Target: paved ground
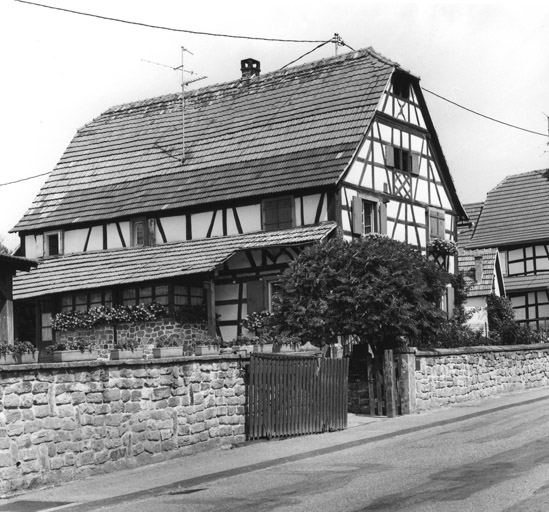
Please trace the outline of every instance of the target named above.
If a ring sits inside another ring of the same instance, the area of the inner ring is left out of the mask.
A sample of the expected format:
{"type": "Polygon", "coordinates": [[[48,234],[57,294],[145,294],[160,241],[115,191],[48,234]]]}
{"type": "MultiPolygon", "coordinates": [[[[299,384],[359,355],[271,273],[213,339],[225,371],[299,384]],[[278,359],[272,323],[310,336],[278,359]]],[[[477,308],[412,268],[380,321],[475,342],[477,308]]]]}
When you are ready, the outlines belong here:
{"type": "MultiPolygon", "coordinates": [[[[515,510],[549,510],[549,477],[547,439],[540,441],[541,432],[548,432],[549,388],[473,402],[428,413],[391,419],[349,415],[349,428],[345,431],[276,441],[251,443],[232,449],[210,451],[150,466],[98,476],[53,488],[30,491],[0,501],[0,512],[45,511],[61,510],[82,512],[96,510],[122,511],[135,509],[168,511],[221,510],[455,510],[450,505],[459,504],[458,510],[504,510],[503,504],[492,501],[493,508],[461,508],[476,493],[487,493],[499,484],[494,475],[506,482],[506,492],[517,493],[511,483],[522,475],[537,494],[533,497],[521,497],[522,507],[515,510]],[[519,450],[506,450],[506,444],[515,433],[522,435],[519,450]],[[219,508],[219,502],[232,493],[231,507],[219,508]],[[444,496],[449,497],[442,505],[426,506],[444,496]],[[456,444],[464,445],[464,452],[457,456],[456,444]],[[511,426],[510,418],[521,418],[521,423],[511,426]],[[457,467],[444,466],[455,458],[457,467]],[[425,470],[429,476],[420,476],[419,470],[425,470]],[[345,503],[337,489],[344,491],[345,503]],[[353,480],[352,489],[345,488],[353,480]],[[488,433],[479,430],[486,427],[488,433]]],[[[521,489],[529,486],[522,482],[521,489]]]]}

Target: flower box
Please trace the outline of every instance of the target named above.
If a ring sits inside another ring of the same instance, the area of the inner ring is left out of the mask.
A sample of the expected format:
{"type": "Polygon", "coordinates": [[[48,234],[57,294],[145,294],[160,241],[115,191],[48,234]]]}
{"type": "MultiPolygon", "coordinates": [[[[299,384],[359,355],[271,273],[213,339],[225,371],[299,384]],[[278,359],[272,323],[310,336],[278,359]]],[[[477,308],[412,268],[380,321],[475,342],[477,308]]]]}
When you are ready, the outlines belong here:
{"type": "Polygon", "coordinates": [[[273,345],[274,344],[271,343],[267,344],[257,344],[253,346],[253,352],[258,353],[272,353],[273,351],[273,345]]]}
{"type": "Polygon", "coordinates": [[[65,362],[84,361],[88,361],[97,360],[98,356],[97,350],[91,350],[93,351],[86,350],[82,351],[78,350],[65,350],[61,351],[53,351],[53,362],[65,362]]]}
{"type": "Polygon", "coordinates": [[[274,345],[273,350],[273,352],[278,353],[296,352],[297,350],[296,345],[292,343],[288,344],[284,344],[274,345]]]}
{"type": "Polygon", "coordinates": [[[178,346],[176,347],[165,347],[153,348],[153,357],[156,358],[181,357],[183,356],[183,348],[178,346]]]}
{"type": "Polygon", "coordinates": [[[216,345],[198,345],[196,346],[195,347],[195,355],[200,356],[211,355],[215,355],[219,354],[219,347],[216,345]]]}
{"type": "Polygon", "coordinates": [[[137,359],[143,359],[143,350],[141,349],[131,350],[127,350],[115,349],[110,351],[110,360],[137,359]]]}
{"type": "Polygon", "coordinates": [[[27,353],[19,355],[15,355],[10,354],[2,355],[0,357],[0,364],[6,365],[21,364],[30,364],[37,363],[37,352],[32,353],[27,353]]]}

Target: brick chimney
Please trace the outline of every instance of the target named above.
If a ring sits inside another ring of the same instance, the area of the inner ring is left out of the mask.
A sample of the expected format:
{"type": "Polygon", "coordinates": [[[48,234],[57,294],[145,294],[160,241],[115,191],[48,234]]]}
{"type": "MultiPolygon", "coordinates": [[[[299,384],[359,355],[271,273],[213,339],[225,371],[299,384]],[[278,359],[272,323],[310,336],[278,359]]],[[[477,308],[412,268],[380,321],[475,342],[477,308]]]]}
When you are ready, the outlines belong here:
{"type": "Polygon", "coordinates": [[[260,76],[260,62],[251,58],[241,60],[241,67],[242,79],[246,80],[254,76],[260,76]]]}

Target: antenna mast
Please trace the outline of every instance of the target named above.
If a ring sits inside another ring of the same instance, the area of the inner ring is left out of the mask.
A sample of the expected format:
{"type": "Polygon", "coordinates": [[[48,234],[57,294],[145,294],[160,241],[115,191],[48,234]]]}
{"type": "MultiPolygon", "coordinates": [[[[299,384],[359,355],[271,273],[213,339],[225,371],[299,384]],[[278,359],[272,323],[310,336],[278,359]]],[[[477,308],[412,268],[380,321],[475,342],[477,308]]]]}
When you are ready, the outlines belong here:
{"type": "Polygon", "coordinates": [[[184,65],[184,57],[185,51],[193,55],[190,51],[186,50],[182,45],[181,50],[181,83],[182,97],[181,101],[182,109],[181,108],[182,114],[182,149],[181,162],[183,163],[185,159],[185,81],[184,72],[185,74],[184,65]]]}

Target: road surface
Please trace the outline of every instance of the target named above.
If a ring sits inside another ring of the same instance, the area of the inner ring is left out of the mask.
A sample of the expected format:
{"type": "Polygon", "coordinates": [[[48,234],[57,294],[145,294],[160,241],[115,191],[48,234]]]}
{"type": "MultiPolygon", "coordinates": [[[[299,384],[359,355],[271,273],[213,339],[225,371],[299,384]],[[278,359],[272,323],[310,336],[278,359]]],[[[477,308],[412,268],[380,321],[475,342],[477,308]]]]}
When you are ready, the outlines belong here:
{"type": "Polygon", "coordinates": [[[549,511],[549,401],[543,401],[513,407],[467,420],[426,429],[298,461],[204,483],[203,485],[159,490],[150,497],[128,495],[126,502],[92,509],[88,503],[85,510],[108,510],[112,512],[158,511],[169,512],[192,512],[221,511],[226,512],[309,511],[352,512],[381,511],[434,512],[549,511]]]}

